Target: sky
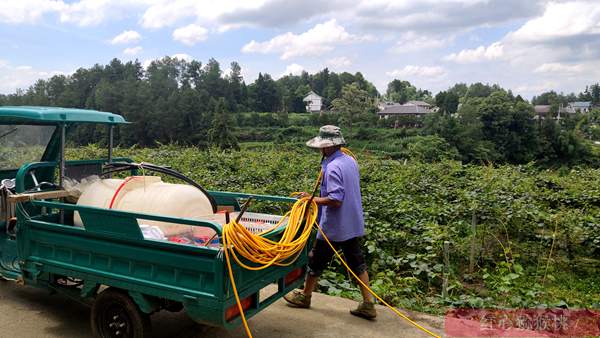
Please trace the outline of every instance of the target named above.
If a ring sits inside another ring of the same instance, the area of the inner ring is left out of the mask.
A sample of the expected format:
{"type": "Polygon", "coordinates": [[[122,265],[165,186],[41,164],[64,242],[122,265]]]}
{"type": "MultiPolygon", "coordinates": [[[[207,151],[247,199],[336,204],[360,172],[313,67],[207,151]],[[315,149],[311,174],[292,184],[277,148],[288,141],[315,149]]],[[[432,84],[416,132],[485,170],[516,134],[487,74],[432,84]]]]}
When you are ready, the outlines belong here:
{"type": "Polygon", "coordinates": [[[169,56],[205,62],[213,56],[226,72],[232,60],[240,63],[245,81],[250,84],[261,71],[278,78],[286,74],[298,74],[304,70],[313,73],[327,67],[332,71],[360,72],[383,93],[389,81],[396,78],[409,81],[418,87],[436,92],[446,89],[459,82],[495,83],[527,98],[549,90],[579,93],[587,85],[600,81],[600,0],[419,0],[247,0],[241,1],[221,0],[0,0],[0,93],[12,93],[18,88],[26,88],[40,78],[47,78],[57,74],[70,74],[79,68],[108,63],[113,57],[125,61],[139,59],[145,66],[153,59],[169,56]]]}

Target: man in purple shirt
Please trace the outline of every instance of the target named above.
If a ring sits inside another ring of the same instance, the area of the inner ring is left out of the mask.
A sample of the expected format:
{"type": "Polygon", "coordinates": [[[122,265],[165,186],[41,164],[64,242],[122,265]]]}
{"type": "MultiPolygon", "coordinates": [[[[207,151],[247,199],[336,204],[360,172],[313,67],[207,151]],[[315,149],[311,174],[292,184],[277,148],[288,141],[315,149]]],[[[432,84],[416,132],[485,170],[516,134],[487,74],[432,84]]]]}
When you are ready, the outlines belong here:
{"type": "MultiPolygon", "coordinates": [[[[351,157],[343,153],[340,148],[345,143],[339,127],[327,125],[320,128],[319,135],[307,142],[307,146],[320,149],[324,157],[322,164],[323,176],[320,189],[320,197],[313,198],[320,209],[320,224],[326,236],[338,250],[342,250],[346,261],[354,273],[368,286],[369,278],[365,261],[361,246],[360,239],[364,234],[364,221],[360,189],[360,180],[357,162],[351,157]]],[[[283,297],[294,307],[310,308],[312,292],[317,284],[318,278],[333,258],[334,252],[319,232],[316,242],[309,259],[309,271],[303,291],[295,291],[283,297]]],[[[357,309],[349,311],[351,314],[368,319],[376,318],[376,313],[372,296],[366,288],[359,284],[363,298],[357,309]]],[[[309,196],[306,192],[302,196],[309,196]]]]}

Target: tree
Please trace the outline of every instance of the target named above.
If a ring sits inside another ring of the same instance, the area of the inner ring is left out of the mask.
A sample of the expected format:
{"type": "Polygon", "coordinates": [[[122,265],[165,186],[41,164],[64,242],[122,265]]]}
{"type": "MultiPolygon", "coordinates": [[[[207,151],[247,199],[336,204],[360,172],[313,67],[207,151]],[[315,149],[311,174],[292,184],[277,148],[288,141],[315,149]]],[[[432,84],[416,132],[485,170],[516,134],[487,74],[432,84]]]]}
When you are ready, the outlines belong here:
{"type": "Polygon", "coordinates": [[[554,120],[548,119],[541,122],[539,133],[539,138],[538,159],[541,164],[549,166],[555,166],[559,164],[593,163],[594,157],[591,152],[590,148],[578,134],[575,130],[567,130],[554,120]]]}
{"type": "Polygon", "coordinates": [[[276,112],[279,105],[279,97],[276,84],[269,74],[265,74],[259,73],[257,80],[251,85],[253,100],[254,98],[254,110],[261,112],[276,112]]]}
{"type": "Polygon", "coordinates": [[[593,105],[597,105],[600,104],[600,84],[597,83],[590,86],[591,96],[592,103],[593,105]]]}
{"type": "Polygon", "coordinates": [[[387,86],[386,95],[388,100],[394,102],[402,104],[406,103],[407,101],[416,99],[417,93],[417,89],[411,84],[407,81],[402,81],[397,79],[393,79],[387,86]]]}
{"type": "Polygon", "coordinates": [[[495,85],[490,86],[489,84],[483,84],[479,82],[476,83],[472,84],[468,87],[467,93],[466,91],[465,96],[466,97],[470,98],[475,97],[486,97],[490,96],[493,92],[498,91],[504,91],[499,86],[495,85]]]}
{"type": "Polygon", "coordinates": [[[584,92],[583,92],[579,94],[577,99],[580,101],[592,101],[592,95],[588,86],[586,86],[584,92]]]}
{"type": "Polygon", "coordinates": [[[227,86],[225,79],[222,78],[222,72],[219,63],[212,57],[205,66],[201,75],[202,81],[202,88],[208,92],[209,96],[216,98],[225,97],[226,86],[227,86]]]}
{"type": "Polygon", "coordinates": [[[425,119],[424,128],[424,133],[430,135],[438,135],[444,138],[453,147],[457,149],[463,162],[468,162],[483,163],[498,160],[498,155],[494,143],[485,139],[482,130],[482,123],[480,119],[480,114],[478,109],[481,104],[481,98],[475,98],[468,101],[462,105],[457,115],[453,116],[439,112],[430,115],[425,119]]]}
{"type": "Polygon", "coordinates": [[[451,91],[443,91],[438,93],[435,97],[435,103],[439,110],[443,114],[447,114],[451,115],[457,112],[459,102],[459,98],[457,94],[451,91]]]}
{"type": "Polygon", "coordinates": [[[467,93],[468,89],[468,88],[467,84],[463,83],[457,83],[446,91],[451,92],[455,94],[460,98],[465,97],[467,93]]]}
{"type": "Polygon", "coordinates": [[[458,108],[459,100],[459,96],[452,92],[448,92],[445,98],[444,103],[444,109],[447,113],[451,115],[457,112],[458,108]]]}
{"type": "Polygon", "coordinates": [[[209,140],[212,144],[217,145],[222,149],[239,149],[237,139],[230,129],[231,123],[230,117],[226,107],[226,103],[224,98],[220,98],[216,106],[212,127],[209,131],[209,140]]]}
{"type": "Polygon", "coordinates": [[[353,123],[360,121],[366,121],[376,117],[374,113],[375,108],[374,100],[371,98],[366,90],[360,89],[358,83],[352,83],[354,84],[345,85],[342,90],[341,97],[332,101],[332,110],[341,115],[341,120],[342,124],[352,130],[353,123]]]}
{"type": "Polygon", "coordinates": [[[228,77],[229,90],[227,91],[231,94],[231,99],[235,102],[232,102],[236,111],[240,109],[244,102],[243,93],[242,87],[245,86],[241,72],[241,68],[239,64],[235,61],[231,63],[231,71],[228,77]]]}
{"type": "Polygon", "coordinates": [[[483,100],[478,110],[482,124],[482,130],[484,138],[495,144],[501,158],[512,163],[524,163],[533,159],[535,155],[536,143],[535,131],[533,119],[533,108],[528,104],[524,102],[519,102],[515,105],[509,98],[507,93],[500,91],[496,91],[483,100]]]}

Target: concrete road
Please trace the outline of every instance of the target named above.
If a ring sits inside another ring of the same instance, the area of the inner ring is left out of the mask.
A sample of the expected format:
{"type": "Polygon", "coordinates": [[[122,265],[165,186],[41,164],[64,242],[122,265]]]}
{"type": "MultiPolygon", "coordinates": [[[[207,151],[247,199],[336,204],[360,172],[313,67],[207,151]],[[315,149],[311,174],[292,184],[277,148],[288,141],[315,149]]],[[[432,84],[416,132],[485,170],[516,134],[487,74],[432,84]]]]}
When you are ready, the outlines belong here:
{"type": "MultiPolygon", "coordinates": [[[[351,316],[348,312],[356,303],[350,300],[319,294],[313,296],[313,307],[309,309],[294,309],[286,306],[284,300],[278,301],[249,321],[254,337],[261,338],[290,337],[372,337],[429,337],[401,319],[392,312],[382,307],[378,308],[379,318],[375,321],[369,321],[351,316]]],[[[67,338],[90,337],[89,317],[90,311],[88,307],[60,295],[49,295],[46,291],[18,285],[9,281],[0,281],[0,337],[62,337],[67,338]]],[[[164,311],[152,316],[153,337],[180,337],[184,338],[207,337],[213,338],[230,337],[246,337],[242,327],[231,331],[197,325],[183,313],[169,313],[164,311]]],[[[420,314],[407,313],[421,324],[439,334],[443,331],[443,318],[420,314]]]]}

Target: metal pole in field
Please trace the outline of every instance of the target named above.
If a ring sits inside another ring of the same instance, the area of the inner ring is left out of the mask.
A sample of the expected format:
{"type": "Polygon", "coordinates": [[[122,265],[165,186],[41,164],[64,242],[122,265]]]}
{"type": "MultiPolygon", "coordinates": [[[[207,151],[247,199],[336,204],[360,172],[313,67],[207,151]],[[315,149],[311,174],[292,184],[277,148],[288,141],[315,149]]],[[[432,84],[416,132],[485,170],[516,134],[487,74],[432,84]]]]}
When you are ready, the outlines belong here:
{"type": "Polygon", "coordinates": [[[447,287],[448,288],[449,263],[449,241],[444,241],[443,245],[444,259],[444,270],[443,275],[442,296],[444,300],[448,297],[447,287]]]}

